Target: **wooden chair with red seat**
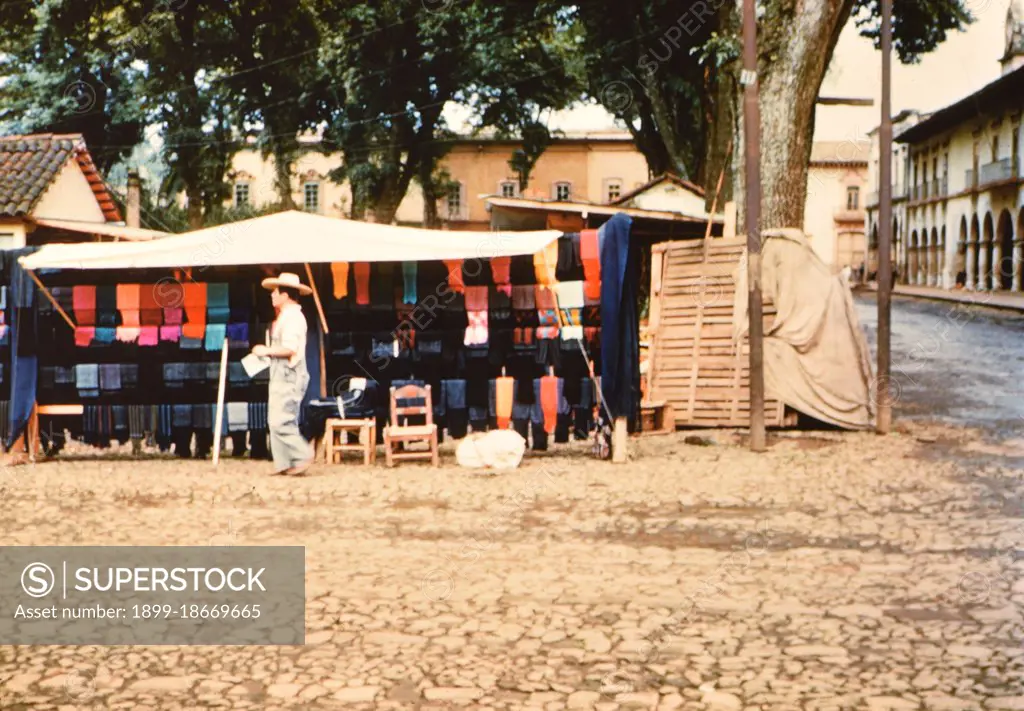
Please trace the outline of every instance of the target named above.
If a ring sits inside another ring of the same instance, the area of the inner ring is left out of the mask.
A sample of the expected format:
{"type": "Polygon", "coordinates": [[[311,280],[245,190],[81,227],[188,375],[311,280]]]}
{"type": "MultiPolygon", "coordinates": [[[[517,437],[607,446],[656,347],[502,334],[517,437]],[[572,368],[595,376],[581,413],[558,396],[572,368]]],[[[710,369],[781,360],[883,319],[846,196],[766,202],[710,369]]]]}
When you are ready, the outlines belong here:
{"type": "Polygon", "coordinates": [[[386,463],[390,467],[394,466],[396,460],[430,459],[434,467],[439,465],[439,458],[437,426],[433,421],[431,389],[429,385],[423,386],[409,384],[398,388],[390,387],[390,422],[385,427],[383,435],[386,463]],[[409,450],[402,446],[422,441],[428,445],[427,450],[409,450]],[[424,417],[425,424],[407,424],[410,417],[424,417]],[[420,400],[422,404],[401,404],[420,400]],[[395,447],[403,447],[399,452],[395,447]]]}

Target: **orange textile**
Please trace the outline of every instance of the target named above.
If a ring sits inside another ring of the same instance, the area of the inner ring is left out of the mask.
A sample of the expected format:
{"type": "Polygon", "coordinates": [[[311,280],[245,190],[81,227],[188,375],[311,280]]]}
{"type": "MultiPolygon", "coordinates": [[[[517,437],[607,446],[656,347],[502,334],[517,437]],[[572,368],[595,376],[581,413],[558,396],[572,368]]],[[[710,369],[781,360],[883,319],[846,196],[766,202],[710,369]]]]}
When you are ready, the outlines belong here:
{"type": "Polygon", "coordinates": [[[511,280],[510,274],[511,264],[511,257],[507,256],[503,257],[494,257],[490,259],[491,270],[494,283],[498,285],[506,284],[510,284],[511,280]]]}
{"type": "Polygon", "coordinates": [[[353,269],[356,285],[356,303],[359,305],[369,305],[370,301],[370,292],[369,288],[371,265],[366,262],[354,263],[353,269]]]}
{"type": "Polygon", "coordinates": [[[94,326],[96,322],[96,286],[73,286],[72,294],[74,315],[79,326],[94,326]]]}
{"type": "Polygon", "coordinates": [[[598,230],[585,230],[580,233],[581,260],[583,264],[585,283],[584,288],[586,297],[591,300],[599,300],[601,287],[599,245],[598,230]]]}
{"type": "Polygon", "coordinates": [[[515,380],[511,377],[500,377],[496,379],[496,412],[498,429],[508,429],[511,420],[511,416],[514,398],[514,392],[515,380]]]}
{"type": "Polygon", "coordinates": [[[118,284],[116,288],[116,302],[118,310],[139,310],[141,299],[141,284],[118,284]]]}
{"type": "Polygon", "coordinates": [[[333,294],[335,299],[342,299],[348,295],[349,263],[344,262],[331,263],[331,268],[333,280],[333,294]]]}
{"type": "Polygon", "coordinates": [[[140,327],[140,312],[142,284],[118,284],[116,288],[116,301],[117,307],[121,314],[121,318],[122,326],[136,328],[140,327]]]}
{"type": "Polygon", "coordinates": [[[183,325],[182,328],[182,336],[186,338],[197,339],[204,339],[205,333],[206,323],[195,323],[191,322],[183,325]]]}
{"type": "Polygon", "coordinates": [[[449,287],[454,291],[458,293],[465,293],[465,285],[463,279],[462,269],[463,263],[463,259],[456,259],[454,260],[443,260],[449,273],[448,278],[449,287]]]}
{"type": "Polygon", "coordinates": [[[537,253],[533,256],[536,278],[538,284],[550,285],[556,282],[556,273],[558,258],[558,240],[554,240],[541,251],[537,253]]]}
{"type": "Polygon", "coordinates": [[[554,376],[543,376],[541,379],[541,408],[543,413],[544,423],[544,429],[549,435],[554,433],[556,426],[559,401],[558,392],[558,378],[554,376]]]}
{"type": "Polygon", "coordinates": [[[205,330],[207,311],[207,284],[203,282],[185,282],[183,286],[183,305],[189,324],[199,328],[199,336],[191,336],[183,331],[187,337],[196,338],[202,338],[205,330]]]}

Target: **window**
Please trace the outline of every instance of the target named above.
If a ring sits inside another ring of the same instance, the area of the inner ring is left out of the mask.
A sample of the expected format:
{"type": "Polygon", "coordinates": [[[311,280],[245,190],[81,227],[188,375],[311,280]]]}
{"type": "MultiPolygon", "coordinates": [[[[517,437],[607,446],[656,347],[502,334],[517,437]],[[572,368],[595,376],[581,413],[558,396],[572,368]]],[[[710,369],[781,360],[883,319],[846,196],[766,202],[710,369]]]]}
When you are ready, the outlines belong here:
{"type": "Polygon", "coordinates": [[[847,188],[847,210],[859,210],[859,186],[851,186],[847,188]]]}
{"type": "Polygon", "coordinates": [[[500,196],[507,198],[519,197],[519,186],[517,182],[512,180],[504,180],[499,185],[500,196]]]}
{"type": "Polygon", "coordinates": [[[994,162],[998,160],[999,150],[999,140],[998,136],[994,136],[992,140],[992,161],[994,162]]]}
{"type": "Polygon", "coordinates": [[[237,208],[250,205],[250,185],[246,182],[240,182],[235,184],[234,191],[234,206],[237,208]]]}
{"type": "Polygon", "coordinates": [[[606,201],[610,203],[620,198],[622,194],[622,181],[618,179],[611,179],[606,181],[605,190],[606,201]]]}
{"type": "Polygon", "coordinates": [[[463,217],[463,193],[464,187],[462,183],[457,183],[449,192],[447,198],[447,210],[449,219],[459,219],[463,217]]]}
{"type": "Polygon", "coordinates": [[[1013,174],[1016,176],[1019,171],[1019,127],[1014,127],[1012,131],[1012,135],[1011,158],[1013,174]]]}
{"type": "Polygon", "coordinates": [[[320,213],[320,182],[311,182],[304,183],[304,209],[309,212],[320,213]]]}
{"type": "Polygon", "coordinates": [[[572,189],[570,182],[563,181],[554,183],[554,198],[558,201],[568,201],[571,199],[572,189]]]}

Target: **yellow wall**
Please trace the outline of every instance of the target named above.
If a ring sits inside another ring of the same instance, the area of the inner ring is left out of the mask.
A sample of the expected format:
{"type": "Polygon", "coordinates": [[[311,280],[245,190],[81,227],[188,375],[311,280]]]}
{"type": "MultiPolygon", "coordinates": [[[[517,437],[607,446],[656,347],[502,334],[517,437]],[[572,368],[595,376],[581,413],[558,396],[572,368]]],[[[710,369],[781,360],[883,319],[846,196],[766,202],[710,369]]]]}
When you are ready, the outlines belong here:
{"type": "MultiPolygon", "coordinates": [[[[845,266],[837,261],[840,251],[849,253],[851,243],[855,251],[864,252],[858,240],[847,236],[842,237],[842,249],[840,249],[840,233],[855,231],[864,232],[863,227],[851,229],[848,224],[859,219],[863,222],[867,197],[867,166],[863,164],[840,165],[812,163],[809,168],[804,223],[803,229],[816,253],[822,261],[838,269],[845,266]],[[851,186],[857,186],[860,190],[858,211],[847,212],[847,189],[851,186]],[[843,226],[837,225],[837,220],[842,220],[843,226]]],[[[859,262],[851,266],[859,266],[859,262]]]]}
{"type": "MultiPolygon", "coordinates": [[[[551,145],[537,162],[524,196],[553,199],[555,182],[566,181],[572,183],[572,200],[606,203],[605,180],[614,177],[622,182],[622,195],[648,181],[647,162],[629,140],[593,140],[567,141],[551,145]]],[[[490,219],[483,196],[499,194],[501,181],[517,179],[508,164],[514,149],[514,144],[489,141],[457,143],[441,163],[452,179],[462,184],[465,203],[457,221],[487,224],[490,219]]],[[[264,159],[257,150],[243,150],[233,158],[233,171],[250,183],[250,201],[257,206],[277,201],[274,185],[274,164],[272,158],[264,159]]],[[[314,177],[325,176],[341,163],[340,153],[322,154],[310,149],[294,166],[292,172],[293,198],[300,209],[303,205],[302,176],[310,172],[314,177]]],[[[324,177],[321,181],[321,213],[344,218],[350,214],[351,193],[348,185],[336,185],[324,177]]],[[[423,209],[422,192],[414,180],[394,217],[397,222],[418,223],[422,221],[423,209]]],[[[447,217],[447,201],[441,200],[439,215],[447,217]]]]}
{"type": "Polygon", "coordinates": [[[73,158],[69,159],[40,199],[31,213],[32,217],[58,219],[66,219],[79,221],[104,223],[106,220],[93,192],[79,165],[73,158]]]}
{"type": "Polygon", "coordinates": [[[20,219],[14,218],[0,220],[0,249],[13,248],[23,248],[26,244],[26,232],[24,223],[20,219]]]}

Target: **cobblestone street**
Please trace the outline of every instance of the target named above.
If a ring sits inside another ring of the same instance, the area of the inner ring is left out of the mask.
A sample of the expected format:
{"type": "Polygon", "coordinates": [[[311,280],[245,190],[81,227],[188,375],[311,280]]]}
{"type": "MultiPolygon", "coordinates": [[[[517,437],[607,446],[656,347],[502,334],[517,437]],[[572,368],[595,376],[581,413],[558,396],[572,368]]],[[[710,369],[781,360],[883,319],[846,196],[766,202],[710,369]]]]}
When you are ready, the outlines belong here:
{"type": "Polygon", "coordinates": [[[1022,565],[1013,558],[1024,537],[1019,460],[1024,442],[978,447],[975,433],[916,423],[885,439],[870,434],[808,433],[774,438],[768,455],[750,455],[732,433],[717,432],[715,446],[686,445],[683,434],[645,439],[627,466],[596,463],[584,452],[532,458],[514,474],[491,478],[456,469],[321,467],[307,480],[271,478],[247,463],[228,462],[215,474],[205,463],[68,461],[0,472],[0,533],[8,544],[307,545],[307,645],[303,647],[0,647],[0,704],[4,709],[337,708],[713,708],[1024,709],[1024,651],[1021,646],[1022,565]]]}

